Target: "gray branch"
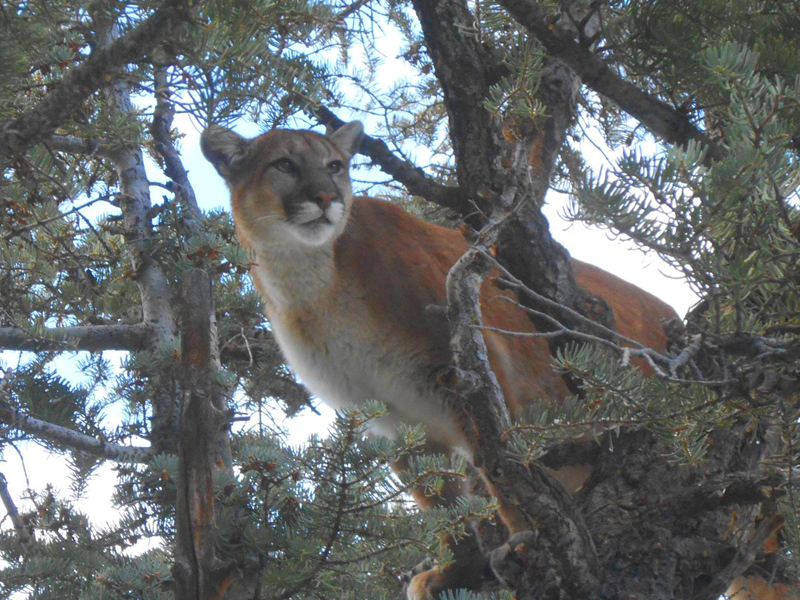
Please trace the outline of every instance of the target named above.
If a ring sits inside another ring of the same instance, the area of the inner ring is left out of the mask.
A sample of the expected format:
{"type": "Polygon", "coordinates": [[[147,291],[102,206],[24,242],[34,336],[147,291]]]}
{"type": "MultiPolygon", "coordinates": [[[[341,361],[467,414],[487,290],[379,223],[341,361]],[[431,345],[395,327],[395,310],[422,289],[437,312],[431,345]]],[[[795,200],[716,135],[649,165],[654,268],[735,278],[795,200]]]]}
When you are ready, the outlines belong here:
{"type": "Polygon", "coordinates": [[[113,159],[117,156],[118,149],[106,142],[90,138],[83,138],[78,136],[54,134],[49,139],[44,142],[49,148],[55,151],[73,154],[81,154],[91,156],[97,156],[105,158],[113,159]]]}
{"type": "Polygon", "coordinates": [[[35,418],[12,407],[4,401],[0,399],[0,421],[13,428],[34,436],[39,439],[43,439],[68,450],[78,450],[103,459],[135,463],[147,463],[152,457],[149,449],[130,446],[125,446],[100,440],[64,427],[35,418]]]}
{"type": "MultiPolygon", "coordinates": [[[[140,292],[143,321],[152,327],[153,333],[149,340],[152,346],[175,343],[178,335],[170,281],[152,248],[152,241],[155,235],[152,224],[150,186],[144,164],[144,156],[141,147],[128,145],[122,148],[114,160],[120,188],[119,206],[122,212],[126,249],[130,257],[134,280],[140,292]]],[[[151,444],[159,451],[174,451],[178,412],[177,399],[167,385],[154,391],[152,402],[153,410],[151,444]]],[[[135,113],[127,84],[124,80],[118,79],[108,84],[105,91],[109,108],[112,113],[127,118],[135,113]]],[[[110,48],[117,44],[119,31],[115,23],[106,21],[107,15],[100,13],[94,16],[103,48],[110,48]]]]}
{"type": "Polygon", "coordinates": [[[536,38],[550,55],[563,61],[581,78],[582,83],[613,102],[659,137],[670,143],[684,145],[691,141],[699,142],[708,149],[708,157],[715,159],[722,158],[723,150],[709,139],[706,134],[695,126],[686,115],[628,82],[590,50],[574,40],[571,36],[551,27],[543,10],[537,0],[499,0],[500,4],[523,26],[536,38]]]}
{"type": "Polygon", "coordinates": [[[123,350],[132,351],[146,348],[154,332],[153,327],[146,324],[137,324],[133,325],[108,325],[49,328],[39,331],[28,331],[18,328],[0,328],[0,349],[6,350],[39,352],[50,351],[87,351],[94,352],[108,350],[123,350]]]}
{"type": "Polygon", "coordinates": [[[7,481],[4,475],[0,472],[0,498],[12,523],[13,527],[18,539],[26,551],[31,550],[35,542],[32,535],[26,527],[10,494],[7,485],[7,481]]]}

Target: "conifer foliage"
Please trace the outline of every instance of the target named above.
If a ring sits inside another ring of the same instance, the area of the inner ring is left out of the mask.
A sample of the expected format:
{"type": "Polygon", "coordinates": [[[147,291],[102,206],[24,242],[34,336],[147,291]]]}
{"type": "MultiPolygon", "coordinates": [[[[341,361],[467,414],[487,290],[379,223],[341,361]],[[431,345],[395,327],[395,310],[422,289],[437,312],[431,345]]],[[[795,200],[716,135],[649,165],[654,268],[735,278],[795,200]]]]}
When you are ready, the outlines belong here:
{"type": "Polygon", "coordinates": [[[787,598],[795,597],[800,551],[797,474],[800,408],[800,37],[800,2],[735,0],[408,0],[30,0],[0,4],[0,360],[0,598],[397,598],[409,571],[427,555],[444,564],[453,557],[442,534],[458,539],[475,529],[493,563],[482,588],[456,597],[713,599],[737,589],[768,585],[787,598]],[[559,407],[545,399],[519,423],[505,423],[476,340],[469,302],[447,306],[451,336],[459,347],[454,372],[471,382],[471,392],[453,402],[476,423],[477,447],[495,482],[539,528],[509,546],[494,521],[492,499],[479,497],[447,510],[417,511],[407,492],[411,486],[435,495],[449,478],[471,477],[467,464],[419,454],[425,431],[408,428],[391,441],[367,437],[368,424],[387,410],[377,403],[337,415],[328,435],[291,448],[275,418],[312,412],[317,403],[284,363],[247,275],[250,258],[238,245],[226,211],[203,208],[204,194],[188,176],[208,166],[186,161],[194,133],[212,123],[336,127],[355,117],[368,126],[353,173],[357,188],[381,194],[439,222],[465,222],[475,244],[451,284],[469,300],[488,261],[504,273],[495,283],[516,290],[574,395],[559,407]],[[552,238],[540,209],[550,188],[569,191],[568,217],[606,228],[676,267],[702,300],[680,321],[666,325],[672,348],[663,355],[618,338],[607,306],[576,288],[566,252],[552,238]],[[36,443],[69,469],[70,484],[19,493],[36,443]],[[111,464],[116,518],[105,520],[76,508],[90,480],[111,464]],[[553,490],[542,467],[593,466],[588,483],[572,498],[553,490]],[[608,159],[600,166],[584,159],[587,138],[601,139],[608,159]],[[399,460],[410,467],[399,475],[390,470],[399,460]],[[645,378],[635,363],[647,363],[653,375],[645,378]]]}

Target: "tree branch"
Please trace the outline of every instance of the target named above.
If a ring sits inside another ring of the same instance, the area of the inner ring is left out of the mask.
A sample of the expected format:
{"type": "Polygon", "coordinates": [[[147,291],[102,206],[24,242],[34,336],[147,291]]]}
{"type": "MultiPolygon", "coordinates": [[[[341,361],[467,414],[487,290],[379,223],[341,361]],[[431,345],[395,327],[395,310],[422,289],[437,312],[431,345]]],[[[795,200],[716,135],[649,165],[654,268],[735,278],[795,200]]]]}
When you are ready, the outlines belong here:
{"type": "MultiPolygon", "coordinates": [[[[121,193],[118,199],[122,214],[126,247],[130,257],[133,278],[140,292],[143,322],[151,326],[153,331],[148,341],[153,346],[176,343],[178,337],[172,293],[169,280],[152,245],[154,234],[152,222],[150,186],[146,171],[143,153],[141,147],[128,145],[121,148],[114,161],[121,193]]],[[[169,385],[163,385],[152,397],[153,414],[150,441],[156,452],[175,450],[178,416],[178,401],[169,385]]],[[[134,113],[128,85],[123,79],[117,79],[106,84],[107,105],[112,114],[127,118],[134,113]]],[[[128,36],[119,38],[119,29],[113,20],[98,10],[92,17],[98,30],[98,36],[102,48],[111,48],[128,36]]],[[[169,0],[164,6],[172,5],[177,0],[169,0]]]]}
{"type": "Polygon", "coordinates": [[[592,52],[558,29],[550,26],[545,14],[537,0],[499,0],[500,4],[537,39],[550,55],[561,60],[581,78],[582,83],[613,102],[659,137],[668,142],[685,146],[690,141],[697,141],[707,148],[709,157],[716,160],[723,156],[723,150],[707,137],[705,133],[694,126],[686,115],[624,80],[607,64],[592,52]]]}
{"type": "Polygon", "coordinates": [[[114,159],[119,151],[107,142],[89,138],[82,138],[77,136],[54,134],[48,139],[44,141],[45,145],[55,151],[73,154],[95,155],[105,158],[114,159]]]}
{"type": "Polygon", "coordinates": [[[0,399],[0,421],[14,428],[67,449],[81,451],[100,458],[111,460],[136,463],[146,463],[153,457],[149,449],[111,443],[88,436],[62,426],[47,422],[28,415],[12,407],[4,401],[0,399]]]}
{"type": "Polygon", "coordinates": [[[501,189],[502,185],[494,164],[500,155],[500,141],[491,121],[492,116],[482,103],[489,95],[489,88],[501,79],[508,70],[474,37],[464,33],[473,26],[475,19],[464,1],[413,0],[412,4],[419,20],[428,53],[433,61],[436,76],[441,86],[447,111],[459,185],[468,191],[472,201],[480,201],[476,193],[484,188],[501,189]]]}
{"type": "Polygon", "coordinates": [[[95,92],[107,84],[107,77],[125,66],[142,58],[178,27],[205,0],[166,0],[155,12],[127,34],[104,47],[97,49],[79,66],[69,71],[35,107],[18,118],[0,123],[0,161],[16,153],[21,153],[50,137],[60,125],[95,92]]]}
{"type": "Polygon", "coordinates": [[[181,413],[178,445],[179,467],[176,504],[176,546],[173,573],[177,590],[176,597],[209,600],[222,597],[235,576],[235,562],[221,560],[216,540],[215,473],[222,468],[231,473],[230,448],[227,435],[229,416],[215,408],[214,396],[218,394],[212,377],[211,346],[211,315],[213,311],[211,285],[208,274],[200,269],[190,269],[183,275],[182,290],[182,320],[181,359],[183,371],[181,413]]]}
{"type": "Polygon", "coordinates": [[[167,67],[158,65],[154,70],[154,77],[156,105],[150,129],[155,145],[156,150],[163,161],[165,174],[175,183],[175,193],[185,210],[184,221],[191,234],[195,235],[199,233],[204,219],[179,153],[175,147],[171,135],[171,130],[174,113],[173,106],[170,99],[170,90],[168,78],[167,67]]]}
{"type": "Polygon", "coordinates": [[[6,479],[4,474],[0,473],[0,498],[12,523],[14,529],[18,539],[25,550],[27,551],[31,550],[35,542],[33,536],[25,525],[9,492],[6,479]]]}
{"type": "MultiPolygon", "coordinates": [[[[458,210],[462,215],[470,210],[467,196],[462,189],[447,186],[440,184],[425,174],[423,170],[416,166],[395,156],[384,141],[365,135],[362,140],[359,152],[368,157],[386,173],[397,181],[405,186],[410,193],[424,198],[441,206],[458,210]]],[[[330,110],[322,105],[313,108],[312,113],[322,124],[330,125],[336,130],[345,123],[330,110]]]]}
{"type": "Polygon", "coordinates": [[[50,351],[88,351],[92,352],[108,350],[139,350],[148,347],[149,341],[154,333],[153,327],[145,323],[130,325],[107,325],[48,328],[41,332],[32,332],[17,328],[0,328],[0,349],[5,350],[41,352],[50,351]]]}
{"type": "MultiPolygon", "coordinates": [[[[492,266],[487,258],[487,249],[493,245],[506,221],[514,221],[509,215],[498,217],[494,215],[475,243],[452,267],[447,278],[448,321],[451,329],[451,346],[455,367],[448,383],[454,396],[452,402],[462,429],[473,442],[474,463],[499,505],[499,511],[514,537],[504,546],[492,553],[492,567],[497,577],[512,588],[516,587],[523,569],[509,576],[505,568],[515,561],[516,540],[533,545],[533,552],[523,572],[537,574],[541,597],[551,597],[566,590],[569,597],[590,598],[599,588],[597,556],[591,536],[581,515],[563,488],[538,465],[524,465],[510,458],[503,439],[503,432],[510,422],[500,387],[486,359],[488,353],[483,336],[472,324],[481,322],[480,283],[492,266]]],[[[504,191],[513,198],[517,191],[511,185],[504,191]]]]}

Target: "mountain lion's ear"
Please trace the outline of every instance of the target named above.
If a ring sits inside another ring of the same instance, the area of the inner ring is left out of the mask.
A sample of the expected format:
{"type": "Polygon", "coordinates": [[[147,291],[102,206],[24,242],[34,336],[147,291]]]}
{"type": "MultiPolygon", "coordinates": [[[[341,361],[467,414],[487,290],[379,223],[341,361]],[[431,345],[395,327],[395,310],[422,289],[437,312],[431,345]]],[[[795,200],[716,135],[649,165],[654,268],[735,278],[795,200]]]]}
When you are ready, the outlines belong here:
{"type": "Polygon", "coordinates": [[[201,148],[205,157],[216,169],[227,182],[236,170],[237,164],[246,156],[250,141],[231,130],[219,125],[212,125],[201,135],[201,148]]]}
{"type": "Polygon", "coordinates": [[[329,131],[327,136],[342,152],[346,154],[348,158],[352,157],[358,150],[364,131],[361,121],[353,121],[344,125],[332,133],[329,131]]]}

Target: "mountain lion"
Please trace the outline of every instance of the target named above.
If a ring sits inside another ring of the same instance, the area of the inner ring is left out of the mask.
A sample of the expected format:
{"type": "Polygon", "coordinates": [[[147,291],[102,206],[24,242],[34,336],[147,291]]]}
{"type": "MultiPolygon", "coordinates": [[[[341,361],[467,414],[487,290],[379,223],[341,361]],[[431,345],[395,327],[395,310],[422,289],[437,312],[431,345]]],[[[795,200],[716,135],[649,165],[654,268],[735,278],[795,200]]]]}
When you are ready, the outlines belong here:
{"type": "MultiPolygon", "coordinates": [[[[472,442],[449,411],[438,377],[451,362],[448,329],[440,312],[425,309],[445,304],[445,280],[450,267],[469,247],[460,232],[423,222],[386,201],[352,196],[349,169],[350,157],[357,151],[363,132],[360,122],[350,122],[328,136],[309,131],[274,130],[250,141],[220,126],[211,126],[202,136],[203,153],[227,182],[239,240],[253,252],[252,279],[263,297],[272,330],[289,364],[310,390],[335,408],[356,406],[372,398],[386,404],[390,413],[374,424],[375,433],[394,437],[399,423],[424,424],[428,451],[446,454],[459,453],[471,460],[472,442]]],[[[569,392],[561,377],[551,369],[551,355],[545,339],[508,336],[488,330],[484,333],[490,360],[511,414],[517,414],[533,400],[545,398],[557,402],[569,392]]],[[[610,302],[620,333],[660,352],[667,344],[659,319],[675,317],[674,311],[658,298],[600,269],[578,261],[572,262],[578,285],[610,302]]],[[[436,598],[441,590],[477,585],[484,560],[473,543],[454,543],[455,565],[443,570],[435,568],[415,576],[408,589],[410,599],[436,598]]],[[[480,291],[484,324],[501,330],[534,331],[525,311],[497,297],[510,294],[485,281],[480,291]]],[[[436,502],[453,502],[463,492],[451,483],[436,502]]],[[[434,500],[417,491],[415,498],[424,509],[433,506],[434,500]]]]}

